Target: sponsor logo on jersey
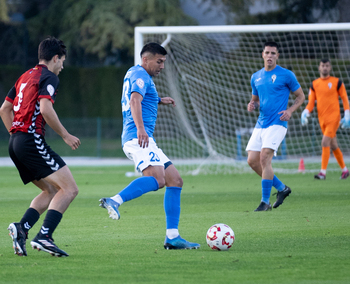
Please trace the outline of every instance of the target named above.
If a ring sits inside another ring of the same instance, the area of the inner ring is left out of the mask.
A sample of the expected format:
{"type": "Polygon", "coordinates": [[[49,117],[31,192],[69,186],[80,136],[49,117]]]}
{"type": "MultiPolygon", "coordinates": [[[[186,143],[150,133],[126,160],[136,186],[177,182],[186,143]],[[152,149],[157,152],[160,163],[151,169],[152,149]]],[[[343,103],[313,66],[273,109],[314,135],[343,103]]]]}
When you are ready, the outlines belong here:
{"type": "Polygon", "coordinates": [[[144,86],[144,81],[140,78],[139,77],[136,81],[137,86],[138,86],[142,89],[144,86]]]}
{"type": "Polygon", "coordinates": [[[15,127],[23,127],[24,126],[24,122],[16,121],[14,122],[12,122],[12,126],[15,127]]]}
{"type": "Polygon", "coordinates": [[[333,88],[332,87],[332,83],[330,81],[328,84],[329,89],[333,88]]]}
{"type": "Polygon", "coordinates": [[[52,96],[53,96],[55,92],[55,91],[54,87],[50,84],[48,85],[47,86],[47,90],[51,97],[52,96]]]}
{"type": "Polygon", "coordinates": [[[274,75],[273,74],[271,78],[273,82],[274,83],[277,77],[275,74],[274,75]]]}

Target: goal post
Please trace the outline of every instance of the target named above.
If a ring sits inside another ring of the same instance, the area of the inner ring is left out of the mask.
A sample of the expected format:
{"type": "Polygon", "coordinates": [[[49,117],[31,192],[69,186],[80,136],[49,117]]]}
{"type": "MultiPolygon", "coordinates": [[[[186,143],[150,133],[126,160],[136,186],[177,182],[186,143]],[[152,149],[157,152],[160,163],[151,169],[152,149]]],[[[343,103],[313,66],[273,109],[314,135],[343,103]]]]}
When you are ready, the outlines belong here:
{"type": "MultiPolygon", "coordinates": [[[[246,109],[251,97],[250,79],[252,74],[264,67],[261,55],[264,41],[273,40],[281,45],[278,64],[294,72],[306,96],[312,81],[319,77],[318,64],[321,58],[329,58],[333,66],[332,75],[338,77],[343,81],[348,92],[350,92],[350,23],[328,23],[322,24],[254,25],[139,27],[135,27],[135,64],[141,64],[140,52],[144,44],[152,41],[160,43],[167,49],[168,55],[164,70],[154,79],[159,95],[173,97],[178,105],[174,108],[168,107],[160,107],[155,136],[157,143],[170,158],[185,166],[185,171],[210,173],[221,172],[230,173],[247,169],[245,148],[258,116],[258,112],[248,113],[246,109]]],[[[306,104],[306,103],[294,114],[289,122],[287,134],[278,151],[274,167],[277,170],[297,172],[297,168],[289,162],[297,162],[300,158],[320,160],[322,135],[318,123],[316,107],[311,116],[310,122],[305,128],[300,125],[300,115],[306,104]]],[[[339,129],[337,133],[338,144],[346,157],[350,157],[350,130],[339,129]]],[[[291,94],[290,105],[295,100],[291,94]]]]}

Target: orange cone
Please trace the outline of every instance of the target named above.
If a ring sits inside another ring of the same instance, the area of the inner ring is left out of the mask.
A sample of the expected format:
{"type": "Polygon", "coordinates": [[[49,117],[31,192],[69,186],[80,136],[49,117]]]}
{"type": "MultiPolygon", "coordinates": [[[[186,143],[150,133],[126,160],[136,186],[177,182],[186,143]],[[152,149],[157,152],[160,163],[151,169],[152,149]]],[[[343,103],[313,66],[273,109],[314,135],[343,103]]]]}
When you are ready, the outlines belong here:
{"type": "Polygon", "coordinates": [[[304,161],[301,157],[299,164],[298,172],[300,172],[304,173],[305,172],[305,168],[304,161]]]}

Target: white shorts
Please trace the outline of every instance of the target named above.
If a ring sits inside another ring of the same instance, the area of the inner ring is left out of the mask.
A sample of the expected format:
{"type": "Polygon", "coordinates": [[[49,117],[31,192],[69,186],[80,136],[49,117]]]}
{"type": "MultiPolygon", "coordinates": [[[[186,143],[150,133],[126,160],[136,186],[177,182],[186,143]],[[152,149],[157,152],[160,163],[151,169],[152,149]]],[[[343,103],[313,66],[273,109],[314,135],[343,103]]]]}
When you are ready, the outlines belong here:
{"type": "Polygon", "coordinates": [[[246,148],[246,151],[254,151],[261,152],[262,147],[263,148],[267,148],[272,149],[275,151],[275,156],[277,151],[287,132],[287,128],[284,127],[279,125],[272,125],[272,126],[262,129],[264,128],[254,128],[254,129],[246,148]]]}
{"type": "Polygon", "coordinates": [[[145,148],[140,147],[138,143],[138,139],[135,138],[125,143],[123,147],[123,151],[128,158],[133,161],[135,165],[135,169],[140,172],[141,172],[149,166],[162,166],[171,161],[163,152],[160,148],[158,148],[153,138],[149,138],[149,147],[145,148]]]}

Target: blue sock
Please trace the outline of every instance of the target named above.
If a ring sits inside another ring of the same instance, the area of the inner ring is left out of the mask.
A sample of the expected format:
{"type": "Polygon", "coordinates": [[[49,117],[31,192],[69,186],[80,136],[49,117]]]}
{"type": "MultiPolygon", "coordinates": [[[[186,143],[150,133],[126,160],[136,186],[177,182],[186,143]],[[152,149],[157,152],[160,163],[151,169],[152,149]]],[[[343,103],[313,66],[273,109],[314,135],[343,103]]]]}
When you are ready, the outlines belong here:
{"type": "Polygon", "coordinates": [[[145,177],[140,177],[131,182],[130,184],[119,193],[124,202],[129,201],[138,197],[150,191],[155,191],[159,189],[159,186],[157,180],[152,176],[143,176],[145,177]]]}
{"type": "Polygon", "coordinates": [[[273,180],[262,179],[262,197],[261,201],[265,202],[265,203],[269,204],[269,202],[273,180]]]}
{"type": "Polygon", "coordinates": [[[284,185],[276,176],[275,174],[273,178],[273,182],[272,186],[273,186],[279,191],[283,191],[285,187],[285,183],[284,185]]]}
{"type": "Polygon", "coordinates": [[[178,187],[167,187],[165,192],[164,199],[164,207],[166,218],[166,228],[169,229],[178,229],[178,227],[180,216],[180,200],[181,192],[182,188],[178,187]]]}

